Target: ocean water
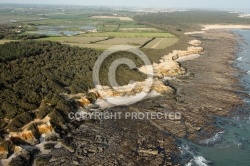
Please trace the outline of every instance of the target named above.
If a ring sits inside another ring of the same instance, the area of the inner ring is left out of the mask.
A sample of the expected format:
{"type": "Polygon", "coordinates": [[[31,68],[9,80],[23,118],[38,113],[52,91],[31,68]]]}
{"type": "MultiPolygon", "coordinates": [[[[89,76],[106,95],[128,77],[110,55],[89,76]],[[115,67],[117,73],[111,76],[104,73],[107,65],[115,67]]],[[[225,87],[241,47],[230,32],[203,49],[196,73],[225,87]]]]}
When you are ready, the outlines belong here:
{"type": "Polygon", "coordinates": [[[236,12],[242,14],[250,14],[250,9],[231,9],[233,10],[229,10],[229,12],[236,12]]]}
{"type": "Polygon", "coordinates": [[[240,46],[238,54],[237,64],[238,68],[240,68],[244,73],[241,78],[241,85],[245,88],[245,92],[249,94],[249,97],[247,97],[246,96],[245,101],[249,103],[250,93],[250,30],[238,30],[234,32],[238,34],[239,34],[243,40],[243,41],[240,46]]]}
{"type": "Polygon", "coordinates": [[[93,30],[97,29],[96,26],[86,25],[84,26],[82,26],[81,29],[84,30],[93,30]]]}
{"type": "Polygon", "coordinates": [[[250,14],[250,9],[247,9],[243,10],[237,10],[241,13],[248,14],[250,14]]]}
{"type": "Polygon", "coordinates": [[[242,75],[240,75],[240,83],[244,88],[243,92],[247,94],[242,97],[246,104],[242,107],[240,107],[235,111],[237,112],[235,116],[231,118],[217,118],[216,123],[221,128],[221,132],[217,133],[212,137],[205,140],[201,140],[199,145],[189,142],[185,140],[181,140],[182,143],[179,148],[180,148],[182,153],[184,162],[183,165],[190,166],[207,166],[211,165],[216,166],[250,166],[250,30],[234,30],[234,34],[235,33],[241,36],[242,40],[237,54],[238,58],[236,62],[237,67],[242,71],[242,75]]]}

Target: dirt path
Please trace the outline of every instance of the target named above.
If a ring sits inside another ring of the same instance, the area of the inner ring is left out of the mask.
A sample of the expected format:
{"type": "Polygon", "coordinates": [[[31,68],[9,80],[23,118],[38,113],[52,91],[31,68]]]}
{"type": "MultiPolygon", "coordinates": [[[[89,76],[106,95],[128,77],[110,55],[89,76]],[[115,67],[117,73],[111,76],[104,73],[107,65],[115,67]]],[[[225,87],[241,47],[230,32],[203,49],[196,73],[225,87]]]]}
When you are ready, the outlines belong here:
{"type": "Polygon", "coordinates": [[[152,46],[151,48],[153,48],[153,49],[157,47],[164,39],[165,38],[162,39],[152,46]]]}

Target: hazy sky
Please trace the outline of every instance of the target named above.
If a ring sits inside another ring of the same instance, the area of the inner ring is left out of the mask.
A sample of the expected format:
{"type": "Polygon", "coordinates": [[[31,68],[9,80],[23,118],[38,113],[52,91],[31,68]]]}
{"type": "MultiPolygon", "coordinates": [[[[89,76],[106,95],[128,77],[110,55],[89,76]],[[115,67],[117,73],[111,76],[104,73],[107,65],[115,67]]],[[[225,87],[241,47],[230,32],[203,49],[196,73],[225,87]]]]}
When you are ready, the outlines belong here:
{"type": "Polygon", "coordinates": [[[225,8],[229,8],[236,9],[234,8],[245,9],[250,8],[250,0],[66,0],[15,0],[0,0],[0,3],[16,3],[37,4],[61,4],[82,5],[93,5],[104,6],[102,5],[109,6],[130,6],[151,7],[161,7],[166,8],[170,7],[185,8],[218,8],[222,9],[225,8]]]}

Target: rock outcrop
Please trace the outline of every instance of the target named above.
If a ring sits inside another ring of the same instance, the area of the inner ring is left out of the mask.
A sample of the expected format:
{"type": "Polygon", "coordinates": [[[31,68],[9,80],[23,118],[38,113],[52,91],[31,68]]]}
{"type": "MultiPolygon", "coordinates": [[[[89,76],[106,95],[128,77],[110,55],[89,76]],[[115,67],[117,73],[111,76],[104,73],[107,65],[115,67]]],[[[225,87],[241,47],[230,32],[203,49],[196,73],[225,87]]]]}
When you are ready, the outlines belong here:
{"type": "Polygon", "coordinates": [[[3,147],[0,145],[0,159],[6,159],[7,158],[9,154],[8,150],[3,147]]]}
{"type": "MultiPolygon", "coordinates": [[[[153,63],[153,72],[155,77],[161,78],[166,77],[170,77],[180,75],[185,73],[185,70],[179,66],[179,65],[176,61],[170,60],[165,60],[158,64],[157,63],[153,63]]],[[[148,73],[147,72],[147,66],[141,66],[143,67],[139,68],[139,71],[145,74],[150,74],[148,73]]]]}
{"type": "Polygon", "coordinates": [[[195,46],[199,46],[203,43],[201,41],[197,40],[192,40],[188,43],[191,45],[195,46]]]}
{"type": "MultiPolygon", "coordinates": [[[[191,46],[186,49],[188,50],[175,50],[171,53],[167,55],[165,55],[161,58],[159,63],[153,63],[152,67],[153,67],[154,76],[160,78],[177,76],[180,75],[185,74],[185,70],[179,65],[178,61],[181,60],[183,61],[186,60],[192,59],[198,57],[197,55],[204,53],[204,49],[201,47],[197,47],[191,46]]],[[[149,74],[147,71],[147,67],[149,66],[143,66],[139,68],[139,71],[145,74],[149,74]]],[[[189,42],[193,45],[199,45],[202,43],[198,40],[194,40],[189,42]]]]}
{"type": "Polygon", "coordinates": [[[138,151],[139,155],[144,156],[148,156],[153,155],[154,156],[158,154],[158,150],[149,150],[143,149],[139,149],[138,151]]]}
{"type": "Polygon", "coordinates": [[[80,106],[87,107],[95,103],[99,99],[106,99],[112,97],[131,96],[135,96],[135,95],[143,92],[145,93],[149,93],[153,91],[157,92],[157,93],[161,94],[169,92],[173,92],[172,88],[165,85],[161,79],[165,77],[173,77],[185,74],[185,69],[181,67],[178,61],[183,61],[191,59],[196,58],[201,54],[204,53],[204,49],[201,47],[194,47],[202,44],[199,40],[193,40],[189,43],[196,46],[191,46],[186,49],[188,50],[175,50],[171,53],[162,57],[159,63],[153,63],[152,66],[143,66],[138,69],[140,72],[148,75],[152,74],[148,72],[148,67],[153,67],[153,74],[154,79],[147,79],[141,82],[136,82],[132,84],[127,85],[118,87],[113,87],[97,85],[96,88],[92,89],[86,94],[80,93],[82,94],[62,94],[67,99],[72,99],[78,102],[80,106]]]}
{"type": "Polygon", "coordinates": [[[204,49],[201,47],[197,47],[191,46],[186,49],[188,50],[175,50],[171,53],[167,55],[164,55],[160,60],[161,63],[166,61],[173,60],[177,60],[182,57],[187,56],[189,56],[195,54],[202,54],[204,53],[204,49]]]}
{"type": "MultiPolygon", "coordinates": [[[[95,103],[98,99],[105,99],[113,97],[124,97],[135,96],[136,94],[143,93],[149,93],[154,91],[155,92],[159,95],[166,93],[172,93],[175,91],[170,87],[166,86],[163,81],[156,79],[146,79],[145,81],[139,82],[135,82],[135,83],[124,86],[116,87],[112,88],[108,86],[97,86],[96,88],[89,90],[89,93],[85,94],[84,93],[80,94],[72,95],[63,94],[63,95],[68,97],[68,99],[72,99],[77,101],[80,105],[81,106],[86,107],[90,106],[95,103]],[[92,100],[94,95],[95,101],[90,101],[92,100]],[[91,98],[90,97],[91,94],[91,98]]],[[[170,70],[169,73],[171,72],[170,70]]]]}

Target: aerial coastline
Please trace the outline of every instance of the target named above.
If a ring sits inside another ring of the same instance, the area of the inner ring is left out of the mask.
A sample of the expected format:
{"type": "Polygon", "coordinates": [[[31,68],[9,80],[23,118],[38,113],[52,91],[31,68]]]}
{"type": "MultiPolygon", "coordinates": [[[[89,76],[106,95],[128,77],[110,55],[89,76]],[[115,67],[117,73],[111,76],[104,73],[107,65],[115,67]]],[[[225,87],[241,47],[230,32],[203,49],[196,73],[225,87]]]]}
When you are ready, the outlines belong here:
{"type": "Polygon", "coordinates": [[[236,63],[241,60],[238,56],[240,45],[245,41],[233,30],[242,29],[249,30],[250,26],[246,17],[238,17],[238,13],[231,13],[223,11],[207,11],[185,10],[153,12],[122,10],[95,8],[72,9],[68,7],[56,8],[60,14],[54,12],[55,6],[40,11],[29,7],[21,10],[17,7],[0,9],[0,11],[8,14],[2,16],[0,27],[0,74],[2,79],[0,83],[1,98],[0,117],[0,165],[73,165],[122,165],[196,165],[203,166],[217,164],[211,156],[204,153],[223,141],[222,136],[231,130],[225,130],[225,126],[230,126],[221,119],[240,116],[240,112],[246,105],[245,100],[250,97],[242,85],[242,76],[250,71],[242,71],[236,63]],[[119,118],[99,118],[79,117],[81,112],[90,115],[95,113],[112,115],[119,114],[119,118]],[[16,13],[20,13],[28,18],[17,17],[17,22],[8,22],[16,17],[16,13]],[[139,118],[139,115],[145,115],[151,113],[151,117],[139,118]],[[67,36],[66,32],[74,33],[78,31],[82,33],[67,36]],[[119,49],[114,51],[113,45],[118,45],[119,49]],[[135,116],[131,118],[127,118],[128,113],[135,116]],[[160,113],[164,118],[157,118],[160,113]],[[36,20],[38,16],[44,18],[36,20]],[[28,14],[34,11],[34,15],[28,14]],[[207,151],[206,147],[212,147],[207,151]],[[51,32],[55,34],[45,34],[51,32]]]}

